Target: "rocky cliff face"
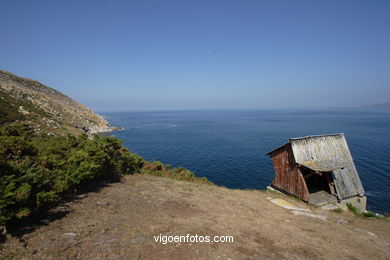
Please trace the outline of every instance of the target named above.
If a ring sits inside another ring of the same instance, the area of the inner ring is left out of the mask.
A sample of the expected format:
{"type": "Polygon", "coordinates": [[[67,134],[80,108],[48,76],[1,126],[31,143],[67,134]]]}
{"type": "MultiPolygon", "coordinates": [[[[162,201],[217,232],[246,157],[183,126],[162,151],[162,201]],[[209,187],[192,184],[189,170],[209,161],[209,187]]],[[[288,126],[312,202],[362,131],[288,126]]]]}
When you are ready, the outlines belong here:
{"type": "Polygon", "coordinates": [[[103,117],[95,113],[83,105],[54,89],[46,86],[34,80],[19,77],[11,73],[0,70],[0,123],[26,122],[39,132],[41,131],[45,132],[58,134],[73,133],[75,134],[84,132],[90,134],[102,132],[106,132],[114,130],[103,117]]]}

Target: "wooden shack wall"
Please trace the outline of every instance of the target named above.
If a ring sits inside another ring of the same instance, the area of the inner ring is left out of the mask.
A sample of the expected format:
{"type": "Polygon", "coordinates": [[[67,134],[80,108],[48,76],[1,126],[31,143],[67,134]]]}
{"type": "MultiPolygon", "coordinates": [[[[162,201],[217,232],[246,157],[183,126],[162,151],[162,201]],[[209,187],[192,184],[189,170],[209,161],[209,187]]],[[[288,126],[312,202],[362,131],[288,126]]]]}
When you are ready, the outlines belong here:
{"type": "Polygon", "coordinates": [[[308,201],[309,194],[307,186],[302,174],[295,162],[290,144],[288,144],[274,152],[271,156],[272,156],[275,172],[275,177],[272,183],[273,186],[279,189],[295,196],[299,198],[304,201],[308,201]]]}

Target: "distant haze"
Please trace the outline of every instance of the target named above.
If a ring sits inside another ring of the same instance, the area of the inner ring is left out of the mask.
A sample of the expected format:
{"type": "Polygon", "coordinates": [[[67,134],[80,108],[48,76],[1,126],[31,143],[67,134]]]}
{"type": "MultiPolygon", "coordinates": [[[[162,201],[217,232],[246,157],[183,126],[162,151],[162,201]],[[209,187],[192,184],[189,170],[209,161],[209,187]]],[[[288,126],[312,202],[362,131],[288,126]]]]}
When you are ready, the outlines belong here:
{"type": "Polygon", "coordinates": [[[4,0],[1,4],[0,68],[24,77],[35,79],[64,93],[94,109],[101,110],[137,110],[255,108],[345,107],[385,103],[390,102],[390,1],[331,0],[327,1],[275,0],[251,1],[241,0],[201,1],[32,1],[4,0]]]}

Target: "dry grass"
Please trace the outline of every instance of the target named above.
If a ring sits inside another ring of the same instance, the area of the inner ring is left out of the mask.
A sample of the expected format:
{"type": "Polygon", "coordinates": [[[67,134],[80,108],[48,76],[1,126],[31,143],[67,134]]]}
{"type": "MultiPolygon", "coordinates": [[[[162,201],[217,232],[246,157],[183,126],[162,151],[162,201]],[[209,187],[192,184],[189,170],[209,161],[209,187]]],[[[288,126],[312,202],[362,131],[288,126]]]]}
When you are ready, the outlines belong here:
{"type": "MultiPolygon", "coordinates": [[[[180,181],[172,179],[145,175],[126,176],[122,183],[115,183],[96,193],[90,193],[81,199],[66,204],[56,209],[57,212],[70,211],[66,216],[39,227],[32,232],[18,238],[9,236],[1,252],[4,257],[9,256],[15,259],[197,259],[244,259],[277,258],[300,259],[304,258],[327,259],[349,258],[366,259],[390,259],[390,222],[378,219],[374,220],[358,218],[347,212],[336,214],[318,209],[312,209],[314,213],[328,216],[327,221],[301,216],[295,216],[288,210],[272,204],[266,197],[282,198],[298,206],[299,202],[278,194],[259,191],[232,190],[216,186],[180,181]],[[172,243],[164,245],[155,242],[153,236],[160,235],[234,235],[234,243],[172,243]],[[65,233],[75,233],[76,236],[68,237],[65,233]]],[[[309,207],[301,202],[300,207],[309,207]]]]}

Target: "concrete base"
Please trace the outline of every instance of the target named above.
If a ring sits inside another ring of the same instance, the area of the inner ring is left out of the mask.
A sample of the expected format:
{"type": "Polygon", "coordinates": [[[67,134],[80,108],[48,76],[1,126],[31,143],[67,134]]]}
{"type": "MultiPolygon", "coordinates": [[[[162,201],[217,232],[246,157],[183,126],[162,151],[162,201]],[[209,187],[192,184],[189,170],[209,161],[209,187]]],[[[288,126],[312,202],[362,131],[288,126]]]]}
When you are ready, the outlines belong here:
{"type": "Polygon", "coordinates": [[[277,190],[271,186],[267,186],[266,189],[267,191],[276,192],[282,194],[286,194],[281,192],[282,191],[277,190]]]}
{"type": "Polygon", "coordinates": [[[309,204],[317,206],[320,206],[328,204],[332,204],[337,203],[337,201],[336,197],[325,191],[322,190],[317,192],[309,194],[308,202],[309,204]]]}
{"type": "Polygon", "coordinates": [[[343,200],[337,203],[337,205],[338,205],[345,210],[348,210],[347,204],[349,203],[356,207],[358,209],[359,213],[365,212],[366,211],[367,197],[365,196],[361,196],[363,197],[355,197],[343,200]]]}
{"type": "MultiPolygon", "coordinates": [[[[322,206],[323,209],[330,210],[341,208],[346,211],[348,210],[347,204],[349,203],[356,207],[358,209],[359,213],[362,213],[366,211],[366,208],[367,200],[366,196],[362,196],[360,197],[356,196],[348,199],[342,200],[338,202],[334,199],[326,203],[321,203],[317,205],[315,204],[317,203],[307,203],[316,206],[322,206]]],[[[275,192],[286,195],[287,194],[276,189],[271,186],[267,186],[266,189],[268,191],[275,192]]]]}

